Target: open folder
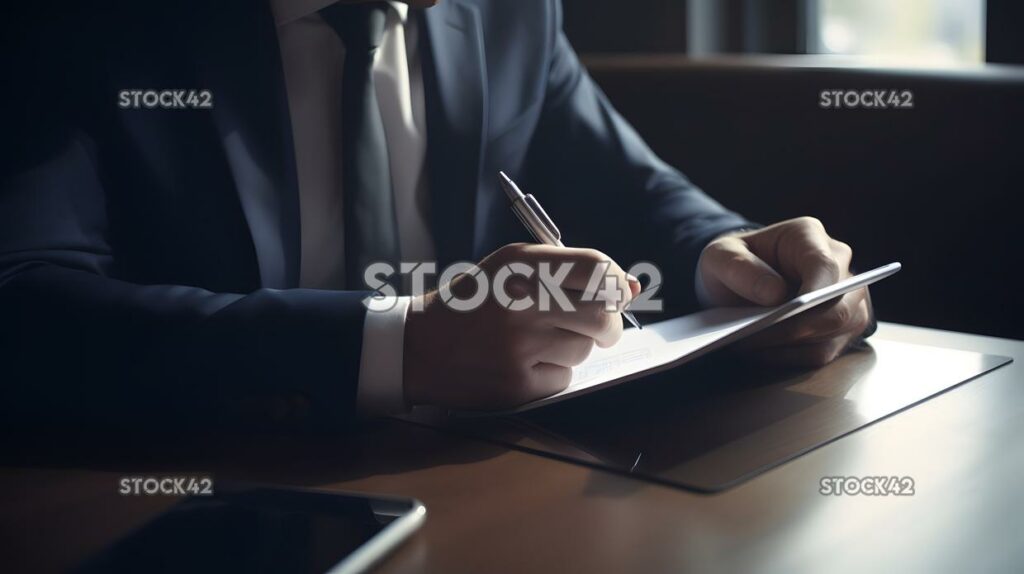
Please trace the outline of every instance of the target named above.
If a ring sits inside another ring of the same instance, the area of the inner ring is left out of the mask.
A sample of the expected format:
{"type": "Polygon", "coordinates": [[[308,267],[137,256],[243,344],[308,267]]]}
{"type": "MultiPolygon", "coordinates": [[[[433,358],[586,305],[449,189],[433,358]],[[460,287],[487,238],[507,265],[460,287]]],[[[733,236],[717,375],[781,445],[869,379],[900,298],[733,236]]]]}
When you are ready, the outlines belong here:
{"type": "Polygon", "coordinates": [[[744,307],[712,308],[693,314],[647,325],[642,330],[628,329],[617,344],[609,348],[595,348],[586,361],[574,368],[572,381],[566,389],[554,395],[531,402],[511,410],[487,414],[507,414],[525,411],[612,386],[685,363],[714,350],[751,335],[788,318],[896,273],[901,267],[900,263],[892,263],[852,277],[827,287],[801,295],[777,307],[744,307]]]}

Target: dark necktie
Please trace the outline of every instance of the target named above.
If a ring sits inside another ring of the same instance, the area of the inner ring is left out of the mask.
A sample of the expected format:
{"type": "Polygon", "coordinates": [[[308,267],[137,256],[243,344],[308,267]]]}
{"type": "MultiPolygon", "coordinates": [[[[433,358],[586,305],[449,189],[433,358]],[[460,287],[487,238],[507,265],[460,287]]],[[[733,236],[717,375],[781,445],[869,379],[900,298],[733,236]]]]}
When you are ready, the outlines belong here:
{"type": "Polygon", "coordinates": [[[342,179],[344,204],[346,288],[358,290],[367,288],[362,278],[366,267],[371,263],[382,261],[397,267],[399,254],[396,220],[384,126],[376,96],[372,73],[373,56],[383,40],[387,6],[382,1],[347,5],[335,4],[320,11],[321,16],[337,32],[345,47],[341,110],[342,179]]]}

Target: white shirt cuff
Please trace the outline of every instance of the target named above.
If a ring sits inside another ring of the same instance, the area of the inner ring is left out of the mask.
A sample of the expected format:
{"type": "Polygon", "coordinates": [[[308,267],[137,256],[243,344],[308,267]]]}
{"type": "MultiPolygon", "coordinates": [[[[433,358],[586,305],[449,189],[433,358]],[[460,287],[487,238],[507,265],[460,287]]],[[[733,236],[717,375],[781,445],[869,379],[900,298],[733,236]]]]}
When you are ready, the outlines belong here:
{"type": "Polygon", "coordinates": [[[402,413],[408,411],[404,396],[403,373],[404,328],[411,297],[401,296],[375,298],[371,299],[365,316],[356,405],[359,413],[365,416],[373,416],[402,413]]]}

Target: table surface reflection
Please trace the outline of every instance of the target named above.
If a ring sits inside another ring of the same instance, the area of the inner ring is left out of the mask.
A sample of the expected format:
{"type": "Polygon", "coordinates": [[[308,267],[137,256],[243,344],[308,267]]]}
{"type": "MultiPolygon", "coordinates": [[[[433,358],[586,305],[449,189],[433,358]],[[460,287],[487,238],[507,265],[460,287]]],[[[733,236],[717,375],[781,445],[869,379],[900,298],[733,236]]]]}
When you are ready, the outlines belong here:
{"type": "MultiPolygon", "coordinates": [[[[371,423],[354,435],[314,437],[242,436],[233,441],[205,439],[189,444],[162,445],[125,434],[102,441],[94,437],[61,436],[46,440],[8,437],[0,480],[0,568],[10,572],[65,571],[176,502],[173,497],[127,497],[117,494],[118,478],[125,475],[198,473],[212,475],[216,481],[237,480],[416,497],[429,508],[425,526],[378,568],[382,574],[476,572],[762,572],[769,573],[889,571],[914,572],[1014,572],[1024,563],[1024,489],[1019,488],[1024,464],[1024,342],[882,323],[873,341],[915,343],[1013,357],[1017,361],[865,427],[713,495],[669,487],[632,475],[559,460],[394,420],[371,423]],[[916,480],[914,496],[824,496],[818,492],[822,476],[906,475],[916,480]]],[[[807,376],[789,383],[808,397],[846,391],[807,376]]],[[[626,440],[616,453],[627,460],[632,445],[626,440]]],[[[870,413],[887,405],[858,402],[870,413]]],[[[724,436],[714,445],[735,442],[724,436]]]]}
{"type": "Polygon", "coordinates": [[[741,362],[724,352],[658,375],[514,416],[492,418],[454,418],[427,411],[414,417],[417,421],[537,453],[591,465],[697,491],[714,492],[731,487],[849,433],[1012,361],[1008,357],[881,339],[851,351],[824,368],[800,371],[775,369],[741,362]]]}

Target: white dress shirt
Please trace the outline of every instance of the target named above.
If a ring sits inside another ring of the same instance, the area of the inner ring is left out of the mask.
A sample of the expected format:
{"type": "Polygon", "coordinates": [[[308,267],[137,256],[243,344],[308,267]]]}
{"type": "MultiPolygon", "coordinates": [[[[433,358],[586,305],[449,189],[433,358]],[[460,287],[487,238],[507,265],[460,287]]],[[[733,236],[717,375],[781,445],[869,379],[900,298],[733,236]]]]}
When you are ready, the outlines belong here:
{"type": "MultiPolygon", "coordinates": [[[[336,0],[271,0],[279,41],[293,133],[300,201],[301,247],[300,287],[341,290],[345,284],[340,111],[344,46],[334,30],[316,13],[336,0]]],[[[383,42],[376,52],[372,70],[387,143],[401,257],[403,261],[434,261],[433,240],[428,222],[428,200],[426,160],[426,131],[422,75],[416,21],[408,18],[408,4],[390,1],[383,42]]],[[[404,329],[409,297],[400,297],[378,303],[365,317],[356,406],[362,414],[384,414],[406,410],[402,382],[404,329]]]]}

